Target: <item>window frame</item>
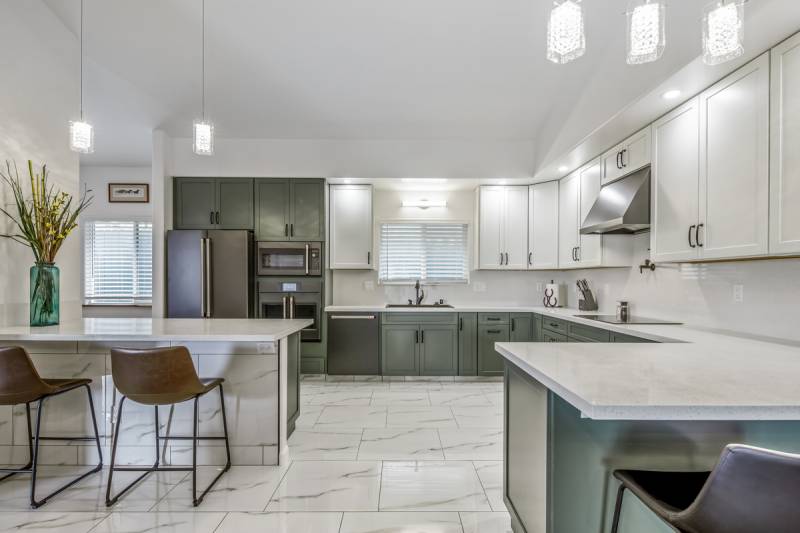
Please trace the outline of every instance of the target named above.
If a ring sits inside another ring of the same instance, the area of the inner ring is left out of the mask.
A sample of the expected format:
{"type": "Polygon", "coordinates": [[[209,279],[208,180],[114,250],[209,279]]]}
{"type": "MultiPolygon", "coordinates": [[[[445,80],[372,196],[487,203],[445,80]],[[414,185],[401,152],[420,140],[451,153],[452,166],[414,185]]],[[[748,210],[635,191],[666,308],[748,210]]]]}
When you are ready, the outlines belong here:
{"type": "Polygon", "coordinates": [[[470,282],[471,267],[472,233],[472,225],[470,220],[464,219],[430,218],[394,218],[392,219],[380,219],[375,221],[377,226],[375,232],[377,239],[376,245],[378,259],[376,262],[376,268],[379,285],[390,285],[406,286],[414,283],[416,280],[385,280],[381,279],[381,272],[382,254],[381,256],[383,234],[382,227],[386,224],[451,224],[462,225],[466,227],[466,238],[464,254],[465,264],[465,278],[462,280],[439,280],[431,281],[420,279],[420,283],[427,286],[450,285],[468,285],[470,282]]]}
{"type": "MultiPolygon", "coordinates": [[[[155,226],[152,216],[135,216],[127,215],[119,217],[99,216],[91,216],[83,217],[79,220],[80,238],[80,254],[81,266],[80,270],[81,288],[80,298],[82,307],[110,307],[151,308],[153,304],[154,290],[154,286],[151,286],[151,299],[149,303],[142,302],[122,303],[88,303],[86,293],[86,247],[87,229],[88,225],[97,222],[123,222],[148,223],[155,226]]],[[[151,264],[151,279],[154,283],[154,265],[151,264]]],[[[153,233],[153,239],[155,239],[155,233],[153,233]]],[[[153,240],[153,246],[155,246],[155,240],[153,240]]]]}

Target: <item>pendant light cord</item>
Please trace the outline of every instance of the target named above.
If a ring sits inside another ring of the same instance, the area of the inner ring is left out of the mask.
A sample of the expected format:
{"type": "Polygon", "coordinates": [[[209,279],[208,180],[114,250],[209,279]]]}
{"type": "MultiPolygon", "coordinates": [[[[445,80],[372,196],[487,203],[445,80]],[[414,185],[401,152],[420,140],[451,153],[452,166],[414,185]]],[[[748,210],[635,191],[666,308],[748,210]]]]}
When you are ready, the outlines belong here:
{"type": "Polygon", "coordinates": [[[84,18],[84,0],[81,0],[80,5],[80,87],[79,91],[80,99],[80,113],[81,121],[85,120],[84,119],[83,100],[83,56],[84,38],[83,34],[84,18]]]}
{"type": "Polygon", "coordinates": [[[201,53],[201,64],[202,62],[201,70],[202,74],[201,87],[201,93],[202,119],[205,123],[206,118],[205,109],[205,0],[202,0],[201,17],[202,21],[201,38],[202,42],[201,53]]]}

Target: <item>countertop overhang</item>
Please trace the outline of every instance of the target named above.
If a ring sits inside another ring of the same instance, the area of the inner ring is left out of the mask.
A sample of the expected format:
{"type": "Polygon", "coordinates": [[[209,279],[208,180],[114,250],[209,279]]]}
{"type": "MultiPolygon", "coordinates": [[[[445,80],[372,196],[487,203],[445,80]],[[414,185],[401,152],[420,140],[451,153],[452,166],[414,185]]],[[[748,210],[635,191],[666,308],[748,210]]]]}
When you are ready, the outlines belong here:
{"type": "Polygon", "coordinates": [[[280,340],[300,331],[314,322],[310,319],[163,319],[139,318],[85,318],[47,327],[13,326],[0,327],[0,341],[209,341],[248,342],[272,342],[280,340]]]}

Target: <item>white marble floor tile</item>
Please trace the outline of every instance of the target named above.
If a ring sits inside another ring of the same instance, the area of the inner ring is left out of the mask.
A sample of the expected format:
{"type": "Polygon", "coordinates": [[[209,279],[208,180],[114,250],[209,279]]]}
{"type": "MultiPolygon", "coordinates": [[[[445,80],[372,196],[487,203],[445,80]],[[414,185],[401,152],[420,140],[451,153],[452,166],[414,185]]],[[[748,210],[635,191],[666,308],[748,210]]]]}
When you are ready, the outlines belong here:
{"type": "Polygon", "coordinates": [[[365,429],[358,454],[358,460],[440,460],[444,459],[438,434],[436,429],[411,428],[393,428],[385,429],[378,428],[374,429],[365,429]]]}
{"type": "Polygon", "coordinates": [[[477,389],[478,390],[460,391],[449,390],[447,391],[430,391],[430,395],[431,405],[454,406],[473,406],[490,405],[489,401],[486,396],[483,390],[477,389]]]}
{"type": "Polygon", "coordinates": [[[388,406],[387,427],[426,428],[456,428],[457,424],[451,409],[443,406],[430,407],[410,406],[392,406],[388,406]]]}
{"type": "Polygon", "coordinates": [[[93,533],[213,533],[225,516],[225,512],[202,512],[198,513],[188,512],[181,513],[163,512],[153,512],[149,513],[113,513],[92,530],[93,533]]]}
{"type": "Polygon", "coordinates": [[[261,513],[229,513],[214,533],[248,533],[253,532],[276,533],[338,533],[343,513],[335,512],[316,512],[310,513],[296,512],[292,513],[282,512],[265,512],[261,513]]]}
{"type": "Polygon", "coordinates": [[[332,428],[297,428],[289,439],[289,456],[291,460],[356,460],[362,436],[362,428],[332,428]]]}
{"type": "Polygon", "coordinates": [[[366,512],[364,513],[344,513],[340,533],[462,533],[462,529],[459,515],[455,512],[366,512]]]}
{"type": "Polygon", "coordinates": [[[63,533],[85,533],[89,531],[104,519],[108,515],[104,513],[80,513],[54,512],[44,509],[35,511],[15,512],[4,512],[0,514],[0,532],[50,533],[54,532],[63,533]]]}
{"type": "Polygon", "coordinates": [[[486,391],[485,394],[488,400],[492,405],[503,406],[504,404],[504,393],[501,391],[497,392],[493,391],[486,391]]]}
{"type": "Polygon", "coordinates": [[[326,406],[320,415],[315,425],[315,428],[325,427],[342,428],[359,428],[382,427],[386,427],[387,411],[387,407],[383,406],[326,406]]]}
{"type": "Polygon", "coordinates": [[[381,463],[373,461],[298,461],[293,462],[267,507],[267,511],[377,511],[380,491],[381,463]]]}
{"type": "Polygon", "coordinates": [[[372,398],[372,390],[344,391],[337,389],[329,391],[327,390],[319,392],[311,397],[308,405],[335,405],[348,406],[369,405],[372,398]]]}
{"type": "Polygon", "coordinates": [[[430,406],[430,401],[428,391],[406,391],[402,392],[388,391],[377,391],[373,393],[371,405],[385,405],[402,406],[406,405],[413,406],[430,406]]]}
{"type": "Polygon", "coordinates": [[[373,391],[382,391],[386,392],[390,390],[390,382],[374,381],[357,381],[350,383],[342,383],[338,385],[338,390],[347,392],[372,390],[373,391]]]}
{"type": "Polygon", "coordinates": [[[441,382],[411,381],[392,381],[390,384],[390,390],[399,392],[404,391],[441,391],[443,386],[441,382]]]}
{"type": "Polygon", "coordinates": [[[465,428],[467,429],[441,429],[439,432],[446,460],[502,460],[502,454],[503,430],[497,429],[465,428]]]}
{"type": "Polygon", "coordinates": [[[451,408],[454,416],[459,427],[464,428],[495,428],[499,429],[503,427],[503,410],[502,406],[455,406],[451,408]]]}
{"type": "Polygon", "coordinates": [[[473,461],[475,468],[493,511],[499,511],[506,512],[507,510],[503,501],[503,461],[473,461]]]}
{"type": "MultiPolygon", "coordinates": [[[[286,471],[287,466],[233,466],[218,482],[206,496],[198,508],[192,507],[191,476],[188,476],[154,507],[155,511],[201,511],[205,512],[224,511],[262,511],[267,504],[286,471]]],[[[198,493],[202,491],[219,471],[218,467],[200,467],[198,471],[197,485],[198,493]]]]}
{"type": "Polygon", "coordinates": [[[304,428],[311,427],[316,423],[319,416],[324,408],[322,405],[301,405],[300,410],[300,416],[295,420],[295,428],[304,428]]]}
{"type": "Polygon", "coordinates": [[[460,515],[464,530],[464,533],[512,533],[510,518],[508,512],[494,512],[490,513],[482,512],[461,512],[460,515]]]}
{"type": "Polygon", "coordinates": [[[473,464],[465,461],[423,462],[392,462],[388,461],[383,464],[380,505],[381,511],[487,511],[491,509],[473,464]]]}

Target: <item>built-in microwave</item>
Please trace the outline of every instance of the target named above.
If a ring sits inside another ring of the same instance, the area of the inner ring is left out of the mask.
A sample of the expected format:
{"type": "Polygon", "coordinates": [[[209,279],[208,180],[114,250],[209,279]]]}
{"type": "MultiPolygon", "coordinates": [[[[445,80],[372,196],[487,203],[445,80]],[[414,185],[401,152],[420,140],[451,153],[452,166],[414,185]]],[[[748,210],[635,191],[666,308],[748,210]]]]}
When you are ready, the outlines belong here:
{"type": "Polygon", "coordinates": [[[257,276],[320,276],[322,272],[322,242],[257,242],[257,276]]]}

